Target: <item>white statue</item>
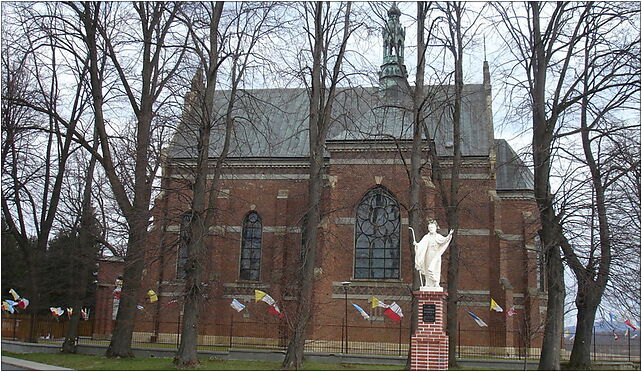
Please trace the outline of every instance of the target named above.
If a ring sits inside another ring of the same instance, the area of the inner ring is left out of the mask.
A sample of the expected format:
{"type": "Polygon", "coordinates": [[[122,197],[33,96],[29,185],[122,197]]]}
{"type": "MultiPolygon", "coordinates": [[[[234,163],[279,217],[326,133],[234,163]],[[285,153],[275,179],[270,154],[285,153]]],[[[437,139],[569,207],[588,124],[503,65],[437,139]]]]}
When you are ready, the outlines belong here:
{"type": "Polygon", "coordinates": [[[453,230],[450,230],[448,236],[443,236],[437,233],[438,226],[435,220],[430,220],[428,226],[429,232],[417,243],[414,231],[411,227],[408,228],[412,231],[413,237],[413,244],[415,248],[415,267],[420,273],[421,286],[420,290],[431,291],[444,291],[439,285],[441,274],[441,256],[447,248],[452,238],[453,230]]]}

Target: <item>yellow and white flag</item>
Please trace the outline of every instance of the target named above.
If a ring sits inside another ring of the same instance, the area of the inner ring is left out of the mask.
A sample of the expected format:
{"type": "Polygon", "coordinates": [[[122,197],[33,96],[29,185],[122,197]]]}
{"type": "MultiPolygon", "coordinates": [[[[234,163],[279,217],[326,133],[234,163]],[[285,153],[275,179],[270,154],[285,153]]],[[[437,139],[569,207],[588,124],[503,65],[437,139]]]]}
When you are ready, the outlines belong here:
{"type": "Polygon", "coordinates": [[[10,289],[9,292],[12,296],[14,300],[14,301],[18,301],[20,298],[20,297],[17,292],[13,289],[10,289]]]}
{"type": "Polygon", "coordinates": [[[257,302],[261,301],[265,302],[271,306],[275,304],[275,301],[271,296],[264,292],[259,290],[255,290],[255,301],[257,302]]]}
{"type": "Polygon", "coordinates": [[[384,303],[374,296],[373,295],[369,301],[371,303],[371,307],[374,308],[378,307],[387,308],[391,306],[384,303]]]}
{"type": "Polygon", "coordinates": [[[490,308],[490,309],[499,312],[503,312],[503,310],[491,297],[490,308]]]}
{"type": "Polygon", "coordinates": [[[147,293],[150,303],[154,303],[154,302],[158,301],[158,297],[156,293],[154,291],[150,289],[147,293]]]}

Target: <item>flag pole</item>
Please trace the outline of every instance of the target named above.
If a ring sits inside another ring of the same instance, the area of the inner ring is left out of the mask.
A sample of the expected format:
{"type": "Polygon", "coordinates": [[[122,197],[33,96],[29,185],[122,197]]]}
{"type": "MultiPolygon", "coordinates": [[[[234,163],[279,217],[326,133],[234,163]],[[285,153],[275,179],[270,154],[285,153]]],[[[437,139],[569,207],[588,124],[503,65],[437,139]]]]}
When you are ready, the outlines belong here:
{"type": "Polygon", "coordinates": [[[230,322],[229,339],[229,348],[232,348],[233,334],[233,320],[234,314],[235,313],[231,312],[230,317],[230,322]]]}
{"type": "Polygon", "coordinates": [[[344,281],[341,283],[344,289],[345,299],[345,354],[349,353],[348,352],[348,321],[347,292],[348,286],[352,283],[348,281],[344,281]]]}

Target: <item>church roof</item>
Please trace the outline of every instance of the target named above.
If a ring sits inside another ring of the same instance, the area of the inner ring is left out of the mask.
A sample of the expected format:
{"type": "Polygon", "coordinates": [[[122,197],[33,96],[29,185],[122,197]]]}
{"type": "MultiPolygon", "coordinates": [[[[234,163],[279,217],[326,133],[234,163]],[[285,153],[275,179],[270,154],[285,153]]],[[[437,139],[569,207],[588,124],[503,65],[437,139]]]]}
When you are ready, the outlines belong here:
{"type": "MultiPolygon", "coordinates": [[[[242,91],[234,110],[235,123],[228,158],[306,158],[309,152],[308,120],[309,110],[309,101],[307,89],[262,89],[242,91]]],[[[336,102],[333,108],[333,124],[327,136],[329,143],[362,141],[367,142],[387,140],[410,140],[412,136],[412,126],[411,101],[399,96],[395,99],[382,96],[376,87],[342,89],[338,92],[336,102]]],[[[489,156],[492,145],[496,148],[497,190],[533,190],[533,174],[504,139],[493,140],[491,114],[487,106],[485,85],[465,85],[463,92],[463,105],[461,117],[462,156],[489,156]]],[[[453,86],[426,87],[427,94],[431,96],[428,106],[432,108],[426,120],[429,130],[437,145],[438,154],[442,156],[452,156],[452,122],[448,96],[453,86]]],[[[195,158],[197,127],[181,123],[169,147],[168,155],[173,158],[195,158]]],[[[219,113],[219,122],[213,128],[210,143],[210,157],[217,157],[222,147],[224,132],[223,117],[230,91],[218,91],[214,109],[219,113]]]]}
{"type": "Polygon", "coordinates": [[[496,189],[502,191],[525,190],[534,190],[534,177],[531,171],[508,143],[505,139],[495,139],[496,149],[496,189]]]}
{"type": "MultiPolygon", "coordinates": [[[[306,89],[259,89],[243,91],[234,110],[235,125],[228,157],[274,157],[283,158],[308,156],[309,141],[308,128],[309,100],[306,89]]],[[[333,109],[333,123],[327,137],[329,141],[356,140],[403,140],[412,138],[412,124],[411,101],[400,98],[392,101],[379,93],[379,87],[345,88],[339,91],[333,109]]],[[[462,156],[488,156],[493,137],[492,128],[483,85],[465,85],[463,95],[463,107],[461,116],[462,156]]],[[[446,156],[452,153],[452,143],[447,139],[452,138],[452,121],[448,104],[448,85],[435,88],[433,109],[427,120],[429,130],[436,142],[439,154],[446,156]]],[[[179,127],[169,147],[169,156],[176,158],[195,158],[197,128],[183,123],[179,127]]],[[[214,125],[210,143],[210,157],[218,157],[224,138],[224,125],[214,125]]],[[[215,109],[222,119],[229,92],[219,91],[215,109]]]]}

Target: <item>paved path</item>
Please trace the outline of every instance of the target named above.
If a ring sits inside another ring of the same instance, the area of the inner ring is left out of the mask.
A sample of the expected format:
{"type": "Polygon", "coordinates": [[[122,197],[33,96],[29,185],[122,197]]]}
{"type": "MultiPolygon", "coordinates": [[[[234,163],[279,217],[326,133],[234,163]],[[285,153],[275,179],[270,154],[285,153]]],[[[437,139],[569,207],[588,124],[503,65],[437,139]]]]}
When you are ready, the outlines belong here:
{"type": "Polygon", "coordinates": [[[67,368],[49,365],[16,358],[6,356],[2,356],[1,359],[2,361],[1,366],[2,370],[15,370],[24,371],[35,370],[42,371],[40,370],[53,371],[61,371],[65,370],[68,371],[72,369],[67,368]]]}
{"type": "Polygon", "coordinates": [[[23,368],[19,367],[9,364],[2,362],[1,364],[1,368],[4,372],[6,370],[15,371],[27,371],[28,369],[23,368]]]}

